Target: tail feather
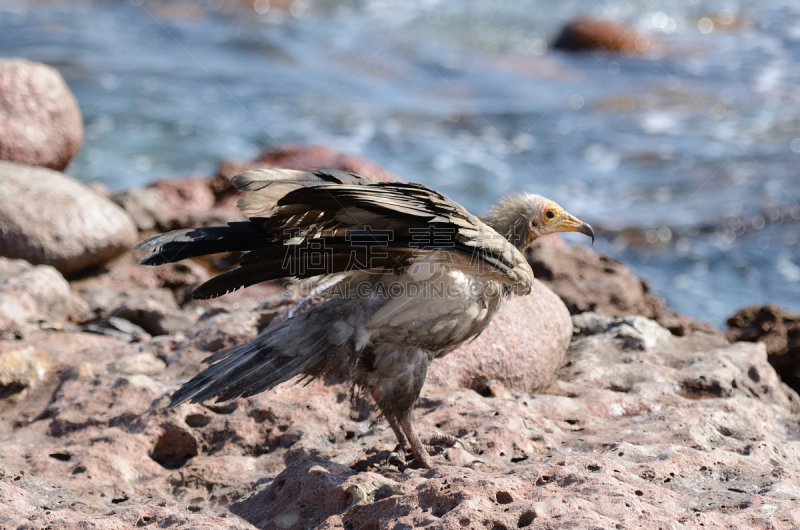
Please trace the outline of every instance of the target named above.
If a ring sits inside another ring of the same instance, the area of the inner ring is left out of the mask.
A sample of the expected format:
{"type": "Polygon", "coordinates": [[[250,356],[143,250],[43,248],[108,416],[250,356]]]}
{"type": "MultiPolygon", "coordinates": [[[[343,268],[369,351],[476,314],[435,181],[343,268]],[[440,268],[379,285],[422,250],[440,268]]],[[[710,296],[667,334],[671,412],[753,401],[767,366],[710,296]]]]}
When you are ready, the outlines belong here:
{"type": "MultiPolygon", "coordinates": [[[[168,406],[172,408],[189,401],[194,403],[208,400],[216,396],[219,402],[242,396],[250,396],[272,388],[297,376],[314,377],[334,368],[348,359],[351,348],[349,338],[354,334],[351,327],[327,320],[324,309],[297,316],[269,329],[248,343],[218,352],[205,360],[215,363],[193,378],[174,393],[168,406]],[[332,334],[332,327],[337,331],[332,334]]],[[[339,309],[326,314],[342,316],[339,309]]]]}
{"type": "Polygon", "coordinates": [[[205,401],[217,396],[217,401],[223,401],[242,396],[249,396],[272,388],[302,373],[310,365],[320,360],[326,353],[325,348],[294,357],[285,357],[279,349],[272,347],[260,347],[258,339],[231,349],[231,355],[208,368],[188,382],[172,395],[169,409],[188,401],[195,403],[205,401]]]}

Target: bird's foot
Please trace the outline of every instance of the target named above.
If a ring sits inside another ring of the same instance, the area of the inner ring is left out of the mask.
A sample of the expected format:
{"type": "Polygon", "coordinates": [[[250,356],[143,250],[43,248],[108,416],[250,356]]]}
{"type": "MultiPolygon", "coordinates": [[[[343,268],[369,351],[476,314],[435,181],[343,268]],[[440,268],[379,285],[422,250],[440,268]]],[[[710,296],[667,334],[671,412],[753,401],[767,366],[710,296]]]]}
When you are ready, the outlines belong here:
{"type": "MultiPolygon", "coordinates": [[[[434,464],[433,457],[441,457],[446,460],[450,460],[448,451],[458,445],[466,452],[466,446],[461,440],[451,435],[435,434],[421,439],[422,446],[427,454],[423,455],[423,459],[420,463],[413,450],[408,444],[398,444],[386,462],[398,466],[399,469],[423,467],[421,468],[431,468],[434,464]]],[[[437,465],[448,465],[440,461],[437,465]]]]}
{"type": "Polygon", "coordinates": [[[439,434],[435,434],[422,439],[422,442],[430,454],[442,454],[446,453],[446,448],[451,448],[458,444],[464,449],[466,450],[465,444],[459,439],[451,435],[439,434]]]}
{"type": "Polygon", "coordinates": [[[401,448],[397,448],[389,454],[387,460],[386,458],[385,464],[397,467],[401,472],[409,466],[409,462],[407,461],[406,452],[401,448]]]}
{"type": "Polygon", "coordinates": [[[423,445],[424,454],[421,455],[421,460],[409,445],[404,445],[398,444],[388,457],[386,463],[397,467],[400,472],[406,469],[414,469],[423,468],[430,469],[435,465],[432,456],[445,455],[447,450],[439,446],[437,452],[437,447],[423,445]]]}

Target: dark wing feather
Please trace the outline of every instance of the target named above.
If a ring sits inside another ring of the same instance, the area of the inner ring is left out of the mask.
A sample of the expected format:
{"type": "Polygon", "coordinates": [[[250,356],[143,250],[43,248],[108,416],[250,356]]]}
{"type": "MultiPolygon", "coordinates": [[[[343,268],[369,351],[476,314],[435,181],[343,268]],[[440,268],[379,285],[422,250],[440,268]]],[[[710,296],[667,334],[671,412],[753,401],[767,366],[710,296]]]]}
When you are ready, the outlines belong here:
{"type": "Polygon", "coordinates": [[[194,228],[178,230],[154,236],[141,241],[133,247],[137,250],[144,251],[149,253],[139,261],[145,265],[159,265],[175,262],[194,257],[224,252],[253,250],[261,247],[266,242],[270,240],[269,234],[259,227],[258,222],[234,222],[226,226],[194,228]]]}
{"type": "Polygon", "coordinates": [[[524,259],[517,249],[501,236],[457,203],[424,185],[412,183],[376,183],[367,186],[327,185],[298,189],[280,199],[272,216],[265,221],[264,228],[271,233],[285,232],[294,236],[309,238],[345,227],[350,230],[363,230],[368,227],[376,230],[389,229],[395,241],[413,240],[428,243],[415,248],[437,249],[451,249],[468,253],[491,268],[503,273],[521,265],[524,259]],[[327,216],[303,216],[301,212],[312,211],[327,211],[327,216]]]}
{"type": "Polygon", "coordinates": [[[459,262],[485,269],[512,283],[519,279],[519,267],[524,267],[524,257],[503,238],[457,203],[424,185],[411,183],[380,183],[354,174],[336,170],[318,169],[311,172],[270,169],[249,171],[231,180],[238,189],[251,192],[245,200],[250,209],[270,213],[269,217],[251,217],[250,222],[232,223],[227,226],[184,230],[152,237],[138,244],[136,248],[150,252],[141,263],[155,265],[207,254],[226,251],[245,251],[240,268],[222,274],[208,281],[195,291],[195,298],[209,298],[264,281],[291,276],[299,278],[352,271],[356,269],[403,270],[425,251],[448,250],[473,258],[459,262]],[[353,254],[365,249],[370,252],[361,260],[353,258],[353,254]],[[325,260],[321,265],[312,263],[321,257],[325,260]]]}

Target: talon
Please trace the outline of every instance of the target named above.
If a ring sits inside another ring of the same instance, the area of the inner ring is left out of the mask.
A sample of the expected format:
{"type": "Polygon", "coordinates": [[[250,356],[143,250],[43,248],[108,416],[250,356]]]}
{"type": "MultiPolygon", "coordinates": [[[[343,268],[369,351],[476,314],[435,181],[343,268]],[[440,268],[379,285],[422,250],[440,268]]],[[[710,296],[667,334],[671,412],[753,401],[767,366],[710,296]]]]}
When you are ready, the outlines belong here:
{"type": "Polygon", "coordinates": [[[457,443],[461,444],[464,449],[466,449],[463,442],[459,439],[451,435],[438,434],[428,437],[426,441],[426,445],[436,446],[439,445],[443,446],[452,447],[457,443]]]}

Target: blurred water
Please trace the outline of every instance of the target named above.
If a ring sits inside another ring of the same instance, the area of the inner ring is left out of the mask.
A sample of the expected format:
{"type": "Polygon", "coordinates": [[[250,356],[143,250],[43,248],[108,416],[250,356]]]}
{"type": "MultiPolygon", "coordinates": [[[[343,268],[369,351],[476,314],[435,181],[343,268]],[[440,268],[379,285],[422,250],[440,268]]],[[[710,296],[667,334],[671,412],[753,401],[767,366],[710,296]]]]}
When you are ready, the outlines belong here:
{"type": "Polygon", "coordinates": [[[788,1],[564,1],[307,1],[181,0],[74,0],[67,2],[0,2],[0,55],[23,57],[57,66],[80,102],[86,125],[86,144],[67,172],[77,178],[102,181],[114,190],[139,185],[156,178],[212,173],[221,158],[251,158],[268,145],[290,142],[320,143],[373,158],[403,178],[432,185],[479,214],[501,193],[532,190],[552,198],[605,232],[596,247],[630,265],[677,309],[720,326],[738,306],[772,301],[800,311],[800,3],[788,1]],[[655,37],[658,49],[642,58],[596,53],[573,55],[547,49],[563,22],[584,12],[620,19],[655,37]]]}

